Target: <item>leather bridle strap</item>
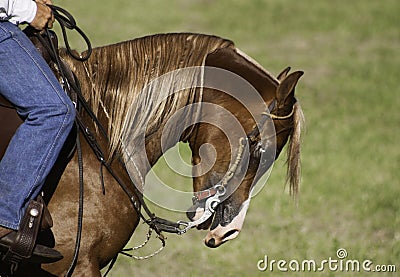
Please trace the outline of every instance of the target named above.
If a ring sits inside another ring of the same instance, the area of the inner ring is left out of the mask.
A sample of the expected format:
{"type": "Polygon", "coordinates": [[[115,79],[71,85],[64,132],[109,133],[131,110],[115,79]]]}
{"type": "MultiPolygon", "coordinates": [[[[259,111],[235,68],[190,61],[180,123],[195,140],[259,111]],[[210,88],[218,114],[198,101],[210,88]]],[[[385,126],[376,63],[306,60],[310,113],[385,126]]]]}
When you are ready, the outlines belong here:
{"type": "Polygon", "coordinates": [[[217,190],[215,186],[212,187],[208,189],[196,192],[193,193],[192,201],[194,205],[195,204],[216,194],[217,190]]]}

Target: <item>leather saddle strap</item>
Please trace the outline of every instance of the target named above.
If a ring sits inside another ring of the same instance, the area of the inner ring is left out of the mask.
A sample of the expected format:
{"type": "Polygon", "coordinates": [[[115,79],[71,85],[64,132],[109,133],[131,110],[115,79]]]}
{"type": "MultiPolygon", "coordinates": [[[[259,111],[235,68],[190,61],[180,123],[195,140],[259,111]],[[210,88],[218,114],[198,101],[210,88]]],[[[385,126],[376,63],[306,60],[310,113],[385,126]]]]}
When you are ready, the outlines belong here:
{"type": "Polygon", "coordinates": [[[11,261],[16,261],[24,259],[29,259],[32,255],[35,246],[38,233],[41,227],[41,222],[44,209],[44,204],[38,201],[31,200],[27,208],[23,218],[21,222],[20,227],[15,240],[8,251],[6,255],[11,261]]]}
{"type": "Polygon", "coordinates": [[[49,229],[53,227],[53,221],[50,213],[42,196],[40,195],[38,195],[36,201],[42,204],[43,204],[43,210],[41,222],[40,231],[43,231],[49,229]]]}

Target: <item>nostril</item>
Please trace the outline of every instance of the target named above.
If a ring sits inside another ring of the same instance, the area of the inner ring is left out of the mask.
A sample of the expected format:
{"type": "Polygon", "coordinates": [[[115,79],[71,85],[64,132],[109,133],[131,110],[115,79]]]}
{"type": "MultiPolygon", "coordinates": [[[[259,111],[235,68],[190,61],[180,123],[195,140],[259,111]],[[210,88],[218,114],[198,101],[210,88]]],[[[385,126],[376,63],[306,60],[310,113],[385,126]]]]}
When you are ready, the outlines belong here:
{"type": "Polygon", "coordinates": [[[211,247],[209,248],[214,248],[216,247],[215,243],[215,239],[213,238],[209,239],[211,240],[205,241],[206,246],[211,247]]]}
{"type": "Polygon", "coordinates": [[[223,239],[229,239],[229,237],[233,236],[233,238],[235,238],[239,232],[239,231],[235,229],[231,229],[233,230],[230,230],[224,234],[223,239]]]}

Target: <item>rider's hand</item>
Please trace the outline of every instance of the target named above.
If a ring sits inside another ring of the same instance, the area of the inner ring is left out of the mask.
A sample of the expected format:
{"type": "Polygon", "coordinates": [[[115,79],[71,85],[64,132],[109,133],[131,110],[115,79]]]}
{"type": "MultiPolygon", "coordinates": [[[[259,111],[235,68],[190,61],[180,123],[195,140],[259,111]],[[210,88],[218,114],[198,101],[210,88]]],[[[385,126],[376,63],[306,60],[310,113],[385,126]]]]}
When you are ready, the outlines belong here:
{"type": "Polygon", "coordinates": [[[51,0],[36,0],[37,9],[35,18],[33,20],[30,24],[32,27],[40,31],[47,27],[52,28],[54,20],[54,16],[51,9],[45,4],[52,4],[51,0]]]}

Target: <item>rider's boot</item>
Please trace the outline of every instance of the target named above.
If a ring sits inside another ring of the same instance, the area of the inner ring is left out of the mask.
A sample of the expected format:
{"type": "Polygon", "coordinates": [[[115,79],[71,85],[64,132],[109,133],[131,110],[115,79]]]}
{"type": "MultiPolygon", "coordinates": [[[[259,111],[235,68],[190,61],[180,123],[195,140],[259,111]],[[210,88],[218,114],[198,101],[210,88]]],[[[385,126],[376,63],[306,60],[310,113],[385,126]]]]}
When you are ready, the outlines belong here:
{"type": "Polygon", "coordinates": [[[2,227],[0,227],[0,258],[1,262],[9,263],[14,271],[18,268],[18,264],[22,262],[31,263],[52,263],[60,260],[64,257],[59,252],[52,248],[36,243],[37,235],[41,229],[47,229],[52,226],[51,218],[42,201],[36,201],[32,200],[29,204],[21,222],[19,230],[16,231],[2,227]]]}

